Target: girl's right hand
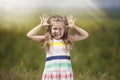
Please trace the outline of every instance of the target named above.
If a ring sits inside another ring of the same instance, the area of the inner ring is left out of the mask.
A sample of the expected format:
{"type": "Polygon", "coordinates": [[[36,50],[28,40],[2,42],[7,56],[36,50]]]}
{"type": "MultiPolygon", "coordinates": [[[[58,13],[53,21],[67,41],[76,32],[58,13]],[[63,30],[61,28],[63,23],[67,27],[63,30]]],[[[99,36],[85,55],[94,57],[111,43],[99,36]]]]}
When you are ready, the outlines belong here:
{"type": "Polygon", "coordinates": [[[41,21],[41,25],[44,26],[48,26],[49,24],[47,22],[49,18],[50,17],[44,14],[41,16],[40,17],[41,21]]]}

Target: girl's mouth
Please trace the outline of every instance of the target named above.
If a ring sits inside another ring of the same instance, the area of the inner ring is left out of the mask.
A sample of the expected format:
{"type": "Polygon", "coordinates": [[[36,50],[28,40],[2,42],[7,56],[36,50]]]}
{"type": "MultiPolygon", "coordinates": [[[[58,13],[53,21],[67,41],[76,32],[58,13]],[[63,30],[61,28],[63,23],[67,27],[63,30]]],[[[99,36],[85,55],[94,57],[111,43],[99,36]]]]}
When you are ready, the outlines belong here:
{"type": "Polygon", "coordinates": [[[52,37],[55,37],[56,35],[56,33],[54,33],[53,32],[52,37]]]}
{"type": "Polygon", "coordinates": [[[55,37],[59,37],[60,35],[61,34],[53,33],[53,35],[51,36],[55,37]]]}

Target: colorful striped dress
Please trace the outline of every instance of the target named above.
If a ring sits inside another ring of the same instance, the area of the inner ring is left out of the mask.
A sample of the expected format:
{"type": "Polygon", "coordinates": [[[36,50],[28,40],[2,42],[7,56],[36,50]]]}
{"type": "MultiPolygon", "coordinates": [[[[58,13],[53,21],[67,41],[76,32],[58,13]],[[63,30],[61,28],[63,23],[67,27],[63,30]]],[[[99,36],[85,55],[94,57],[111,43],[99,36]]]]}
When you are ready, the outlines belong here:
{"type": "Polygon", "coordinates": [[[70,52],[66,51],[64,41],[60,39],[61,40],[58,40],[54,39],[50,41],[50,51],[48,52],[46,52],[46,61],[45,66],[42,77],[42,80],[73,80],[73,73],[71,63],[70,56],[70,52]]]}

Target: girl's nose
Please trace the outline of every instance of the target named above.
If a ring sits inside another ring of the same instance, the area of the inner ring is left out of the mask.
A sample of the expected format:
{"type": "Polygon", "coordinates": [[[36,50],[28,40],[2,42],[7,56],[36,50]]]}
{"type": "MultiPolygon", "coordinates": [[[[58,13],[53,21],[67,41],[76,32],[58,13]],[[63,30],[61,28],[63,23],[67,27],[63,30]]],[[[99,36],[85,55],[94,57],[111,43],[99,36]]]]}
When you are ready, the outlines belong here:
{"type": "Polygon", "coordinates": [[[56,32],[59,32],[59,30],[56,30],[56,32]]]}

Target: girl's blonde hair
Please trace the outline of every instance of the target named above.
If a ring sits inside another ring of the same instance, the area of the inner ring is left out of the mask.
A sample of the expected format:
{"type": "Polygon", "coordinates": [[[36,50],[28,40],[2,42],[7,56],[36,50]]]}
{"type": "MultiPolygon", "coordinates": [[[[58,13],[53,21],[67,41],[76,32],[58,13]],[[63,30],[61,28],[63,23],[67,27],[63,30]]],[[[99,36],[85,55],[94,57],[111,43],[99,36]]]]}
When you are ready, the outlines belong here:
{"type": "Polygon", "coordinates": [[[57,15],[53,15],[55,16],[51,16],[48,20],[48,24],[49,24],[47,32],[46,31],[45,36],[44,47],[46,51],[49,51],[50,47],[50,40],[52,40],[53,39],[51,34],[51,30],[52,26],[55,22],[59,22],[57,23],[62,22],[65,24],[64,31],[65,31],[63,37],[62,38],[65,44],[66,48],[67,51],[71,51],[72,47],[72,43],[73,45],[72,40],[70,37],[69,31],[68,27],[65,26],[68,26],[68,22],[66,17],[61,16],[57,15]]]}

